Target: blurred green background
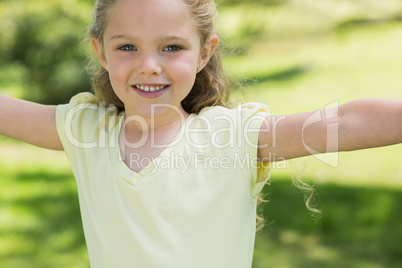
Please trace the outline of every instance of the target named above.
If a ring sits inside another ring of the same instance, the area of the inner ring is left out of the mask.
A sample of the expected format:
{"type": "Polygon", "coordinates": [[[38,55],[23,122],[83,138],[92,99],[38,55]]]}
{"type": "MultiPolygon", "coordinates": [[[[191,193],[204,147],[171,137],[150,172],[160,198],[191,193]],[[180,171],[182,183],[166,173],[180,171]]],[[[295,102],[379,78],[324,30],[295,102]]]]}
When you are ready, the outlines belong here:
{"type": "MultiPolygon", "coordinates": [[[[341,103],[358,98],[402,98],[402,0],[262,0],[258,1],[232,0],[221,0],[219,4],[221,13],[219,29],[226,53],[225,65],[230,72],[241,79],[248,89],[235,91],[233,101],[259,101],[268,104],[275,115],[319,109],[334,103],[341,103]]],[[[275,164],[272,177],[272,185],[265,188],[266,197],[270,202],[265,205],[266,227],[257,235],[253,267],[359,267],[363,268],[402,267],[402,145],[347,153],[333,154],[321,161],[315,157],[275,164]],[[303,194],[292,185],[292,177],[299,175],[317,188],[316,207],[322,209],[323,215],[317,222],[304,206],[303,194]]],[[[44,150],[0,137],[0,267],[16,268],[23,267],[43,268],[52,267],[89,267],[80,218],[75,182],[63,153],[44,150]]],[[[92,0],[0,0],[0,93],[43,103],[64,103],[77,92],[90,90],[89,79],[83,67],[89,51],[88,42],[84,42],[87,24],[91,21],[92,0]]]]}

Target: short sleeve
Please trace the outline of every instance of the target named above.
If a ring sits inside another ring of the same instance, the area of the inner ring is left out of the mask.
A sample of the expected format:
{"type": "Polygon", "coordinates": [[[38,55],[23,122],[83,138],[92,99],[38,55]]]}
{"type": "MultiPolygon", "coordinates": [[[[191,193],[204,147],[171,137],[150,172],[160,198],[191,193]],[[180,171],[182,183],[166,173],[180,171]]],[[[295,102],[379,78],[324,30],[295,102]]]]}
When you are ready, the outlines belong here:
{"type": "Polygon", "coordinates": [[[260,163],[258,160],[258,139],[261,127],[262,124],[266,117],[270,115],[270,111],[267,105],[256,102],[251,102],[238,106],[236,109],[241,118],[239,124],[241,129],[239,133],[238,142],[240,142],[239,147],[239,154],[243,155],[244,159],[247,159],[248,163],[247,167],[243,169],[243,175],[244,175],[252,197],[256,198],[270,178],[270,163],[260,163]]]}
{"type": "Polygon", "coordinates": [[[65,151],[68,156],[71,155],[72,150],[79,148],[86,148],[94,145],[95,139],[94,140],[95,135],[93,126],[94,122],[98,122],[98,102],[96,97],[90,93],[80,93],[72,98],[68,104],[60,105],[57,107],[56,114],[56,122],[57,130],[65,151]],[[93,131],[87,131],[91,129],[93,131]]]}

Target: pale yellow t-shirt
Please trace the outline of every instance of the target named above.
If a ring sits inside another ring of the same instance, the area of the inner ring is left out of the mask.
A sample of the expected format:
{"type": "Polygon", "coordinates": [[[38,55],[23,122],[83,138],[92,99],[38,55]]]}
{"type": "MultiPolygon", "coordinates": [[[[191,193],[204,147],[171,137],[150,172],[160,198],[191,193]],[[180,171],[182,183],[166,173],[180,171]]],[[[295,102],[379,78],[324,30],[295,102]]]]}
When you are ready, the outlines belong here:
{"type": "Polygon", "coordinates": [[[83,93],[74,97],[69,104],[59,106],[56,113],[57,129],[77,182],[82,218],[91,267],[122,268],[251,268],[255,235],[257,197],[269,176],[269,168],[257,168],[257,149],[258,131],[263,120],[269,113],[268,107],[259,103],[248,103],[233,109],[218,107],[207,108],[187,118],[175,139],[164,151],[139,173],[132,172],[122,161],[118,144],[119,131],[124,120],[124,113],[118,114],[115,107],[102,107],[91,93],[83,93]]]}

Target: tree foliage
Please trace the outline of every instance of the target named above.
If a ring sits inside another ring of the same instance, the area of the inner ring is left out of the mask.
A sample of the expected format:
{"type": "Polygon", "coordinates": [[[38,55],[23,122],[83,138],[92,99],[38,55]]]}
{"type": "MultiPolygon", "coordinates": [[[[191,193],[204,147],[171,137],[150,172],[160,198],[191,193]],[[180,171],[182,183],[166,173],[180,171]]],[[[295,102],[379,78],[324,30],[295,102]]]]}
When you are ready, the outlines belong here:
{"type": "Polygon", "coordinates": [[[86,35],[86,28],[91,18],[92,3],[88,1],[70,0],[54,0],[50,1],[36,0],[6,0],[0,2],[0,72],[0,84],[4,85],[13,81],[22,85],[23,97],[27,99],[49,104],[54,104],[66,102],[74,94],[80,91],[90,90],[90,82],[83,66],[86,56],[86,47],[82,42],[86,35]]]}

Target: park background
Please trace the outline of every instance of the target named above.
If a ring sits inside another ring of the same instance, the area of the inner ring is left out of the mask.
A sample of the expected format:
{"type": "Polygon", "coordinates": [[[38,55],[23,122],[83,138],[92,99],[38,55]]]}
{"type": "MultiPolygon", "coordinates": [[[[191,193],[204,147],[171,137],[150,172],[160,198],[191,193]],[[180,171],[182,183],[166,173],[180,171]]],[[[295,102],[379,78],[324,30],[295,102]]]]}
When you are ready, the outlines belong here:
{"type": "MultiPolygon", "coordinates": [[[[240,78],[246,89],[235,89],[234,101],[259,101],[269,105],[273,113],[278,115],[320,109],[335,103],[343,103],[356,98],[402,98],[402,0],[265,0],[255,1],[235,0],[218,0],[221,16],[219,28],[225,53],[225,65],[231,74],[240,78]]],[[[390,147],[336,154],[324,159],[310,157],[274,165],[271,185],[264,188],[268,201],[263,210],[267,221],[264,230],[257,234],[253,268],[272,267],[359,267],[363,268],[402,267],[402,145],[390,147]],[[310,215],[304,204],[304,194],[292,185],[292,178],[298,177],[315,186],[317,192],[315,206],[323,211],[319,218],[310,215]]],[[[80,216],[75,182],[64,153],[44,150],[0,136],[0,267],[16,268],[89,267],[80,216]]],[[[88,42],[84,41],[87,26],[91,20],[92,0],[0,0],[0,92],[7,95],[48,104],[66,103],[73,94],[91,90],[88,76],[83,67],[90,52],[88,42]]]]}

